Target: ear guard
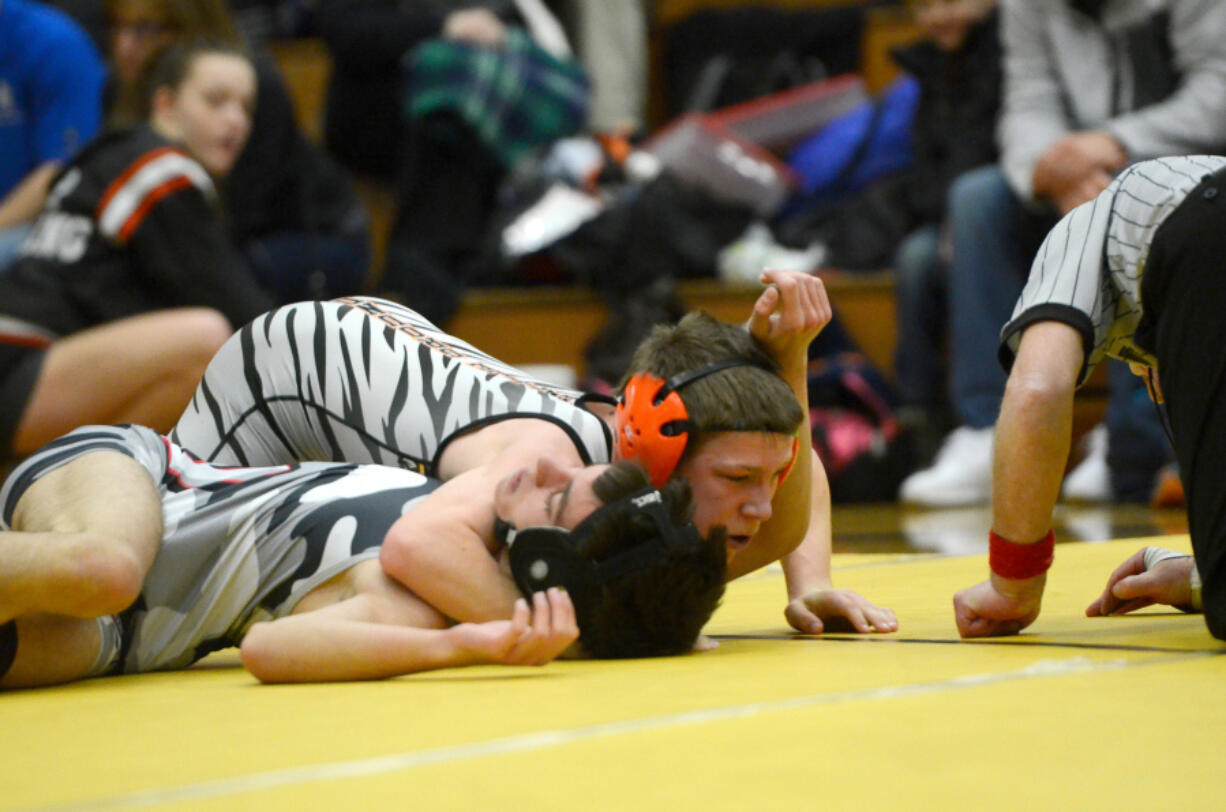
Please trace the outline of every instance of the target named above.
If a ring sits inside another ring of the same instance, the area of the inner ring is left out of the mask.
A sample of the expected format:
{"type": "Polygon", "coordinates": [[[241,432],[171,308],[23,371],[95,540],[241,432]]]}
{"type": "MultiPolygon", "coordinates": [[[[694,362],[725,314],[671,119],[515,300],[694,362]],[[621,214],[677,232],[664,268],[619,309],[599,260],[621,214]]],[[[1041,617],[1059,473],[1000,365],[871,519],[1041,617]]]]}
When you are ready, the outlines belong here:
{"type": "MultiPolygon", "coordinates": [[[[672,377],[666,381],[648,373],[639,373],[631,377],[624,388],[616,409],[617,445],[619,458],[638,461],[646,470],[654,487],[662,487],[673,473],[683,454],[693,425],[678,390],[698,379],[732,367],[758,365],[748,359],[725,359],[672,377]]],[[[785,480],[795,463],[799,449],[799,441],[794,439],[792,457],[779,481],[785,480]]]]}
{"type": "Polygon", "coordinates": [[[724,359],[664,380],[649,373],[639,373],[631,377],[625,386],[616,410],[617,446],[621,459],[634,460],[644,466],[653,485],[660,488],[673,473],[685,450],[689,433],[693,427],[684,404],[677,390],[698,379],[732,367],[757,365],[751,361],[740,359],[724,359]]]}
{"type": "Polygon", "coordinates": [[[647,566],[673,549],[699,544],[702,540],[693,524],[688,522],[679,527],[672,524],[659,491],[649,487],[593,512],[571,531],[551,526],[530,527],[519,530],[502,521],[497,524],[497,531],[507,545],[513,578],[522,595],[529,597],[534,593],[556,586],[567,590],[581,617],[587,617],[599,593],[599,587],[647,566]],[[579,558],[579,543],[607,511],[628,509],[640,511],[652,520],[656,533],[647,541],[599,562],[579,558]]]}

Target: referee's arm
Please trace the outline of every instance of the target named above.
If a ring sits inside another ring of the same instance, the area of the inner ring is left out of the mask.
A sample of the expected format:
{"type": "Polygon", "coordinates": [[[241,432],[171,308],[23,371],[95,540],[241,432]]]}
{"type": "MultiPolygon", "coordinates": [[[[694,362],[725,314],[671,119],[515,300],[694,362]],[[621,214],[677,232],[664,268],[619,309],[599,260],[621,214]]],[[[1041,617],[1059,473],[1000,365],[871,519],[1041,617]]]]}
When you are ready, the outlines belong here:
{"type": "Polygon", "coordinates": [[[1042,539],[1050,528],[1052,511],[1057,500],[1070,448],[1074,394],[1078,377],[1085,360],[1083,339],[1078,329],[1059,321],[1042,321],[1029,326],[1022,335],[1016,359],[1009,377],[996,429],[993,469],[993,528],[998,535],[1022,543],[1042,539]]]}

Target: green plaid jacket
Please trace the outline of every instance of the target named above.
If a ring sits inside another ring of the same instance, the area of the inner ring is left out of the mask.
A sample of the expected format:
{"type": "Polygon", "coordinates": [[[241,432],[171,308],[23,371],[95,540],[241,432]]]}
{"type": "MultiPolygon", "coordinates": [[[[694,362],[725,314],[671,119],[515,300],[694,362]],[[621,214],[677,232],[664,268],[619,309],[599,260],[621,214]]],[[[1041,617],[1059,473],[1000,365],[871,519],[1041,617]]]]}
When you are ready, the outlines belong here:
{"type": "Polygon", "coordinates": [[[590,94],[590,82],[577,62],[559,60],[538,47],[523,30],[511,28],[504,47],[496,50],[442,39],[432,39],[413,49],[406,57],[407,82],[406,111],[412,119],[445,110],[458,114],[473,127],[481,140],[508,168],[534,149],[579,131],[585,122],[590,94]]]}

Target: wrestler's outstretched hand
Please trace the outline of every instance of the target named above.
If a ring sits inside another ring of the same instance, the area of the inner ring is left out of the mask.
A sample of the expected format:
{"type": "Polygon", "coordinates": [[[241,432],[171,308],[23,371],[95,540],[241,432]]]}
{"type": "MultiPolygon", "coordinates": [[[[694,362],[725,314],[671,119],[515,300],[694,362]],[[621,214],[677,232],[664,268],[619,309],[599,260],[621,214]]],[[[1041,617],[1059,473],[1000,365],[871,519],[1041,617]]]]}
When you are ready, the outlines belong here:
{"type": "Polygon", "coordinates": [[[785,610],[785,616],[791,626],[801,632],[809,634],[820,634],[824,631],[834,632],[852,630],[859,633],[887,633],[897,631],[899,627],[895,613],[889,608],[876,606],[853,590],[831,588],[815,589],[790,601],[785,610]]]}
{"type": "Polygon", "coordinates": [[[803,370],[807,362],[808,346],[832,318],[832,310],[822,279],[805,272],[777,270],[765,270],[759,280],[768,286],[755,302],[747,327],[752,335],[773,358],[787,371],[803,370]]]}
{"type": "Polygon", "coordinates": [[[551,587],[547,592],[538,592],[533,595],[533,605],[530,610],[527,601],[521,598],[516,603],[511,619],[476,624],[466,623],[455,626],[449,630],[457,644],[475,656],[476,661],[518,665],[544,665],[559,656],[578,639],[579,634],[573,605],[566,591],[551,587]]]}
{"type": "Polygon", "coordinates": [[[1191,605],[1191,574],[1195,566],[1192,556],[1176,554],[1172,551],[1158,550],[1170,555],[1147,568],[1146,548],[1142,548],[1127,559],[1112,572],[1102,594],[1085,609],[1087,617],[1125,614],[1156,603],[1170,605],[1189,612],[1191,605]]]}
{"type": "Polygon", "coordinates": [[[990,579],[956,593],[953,600],[957,627],[961,637],[1005,636],[1017,634],[1036,619],[1039,615],[1046,574],[1023,580],[1005,579],[992,573],[990,579]]]}

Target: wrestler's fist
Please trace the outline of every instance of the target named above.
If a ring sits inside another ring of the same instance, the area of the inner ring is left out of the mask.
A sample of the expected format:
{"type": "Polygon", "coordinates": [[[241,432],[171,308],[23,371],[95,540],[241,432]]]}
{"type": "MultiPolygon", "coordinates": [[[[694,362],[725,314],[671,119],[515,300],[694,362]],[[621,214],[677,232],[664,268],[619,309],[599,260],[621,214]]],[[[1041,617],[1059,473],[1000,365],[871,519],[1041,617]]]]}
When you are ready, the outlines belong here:
{"type": "Polygon", "coordinates": [[[993,574],[990,579],[956,593],[953,600],[957,627],[961,637],[976,637],[1014,635],[1032,623],[1039,615],[1046,574],[1024,580],[1003,579],[993,574]]]}

